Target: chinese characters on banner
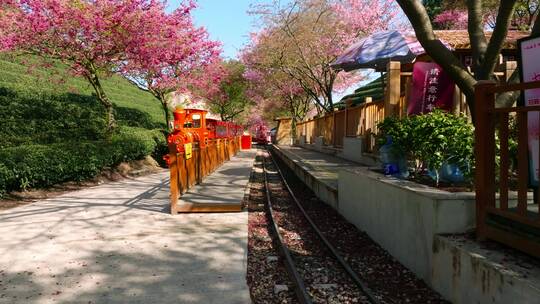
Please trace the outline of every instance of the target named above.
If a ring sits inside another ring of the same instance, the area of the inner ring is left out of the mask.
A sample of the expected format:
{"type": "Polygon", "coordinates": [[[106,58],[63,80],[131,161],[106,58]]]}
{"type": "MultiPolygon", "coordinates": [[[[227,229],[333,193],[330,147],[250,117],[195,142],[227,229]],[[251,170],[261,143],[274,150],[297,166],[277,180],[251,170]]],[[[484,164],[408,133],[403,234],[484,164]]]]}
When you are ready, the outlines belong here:
{"type": "MultiPolygon", "coordinates": [[[[521,58],[521,64],[522,78],[524,82],[540,81],[540,59],[540,37],[522,41],[520,42],[521,58]]],[[[539,156],[539,130],[540,114],[537,112],[528,112],[528,137],[529,159],[529,171],[535,174],[529,174],[530,178],[530,184],[534,186],[538,186],[539,156]]],[[[524,100],[526,106],[536,105],[540,105],[540,89],[533,89],[524,91],[524,100]]]]}
{"type": "Polygon", "coordinates": [[[432,112],[433,109],[438,108],[448,111],[452,109],[455,84],[449,76],[443,70],[438,64],[429,62],[418,62],[414,64],[412,80],[412,89],[407,108],[407,114],[412,115],[432,112]]]}

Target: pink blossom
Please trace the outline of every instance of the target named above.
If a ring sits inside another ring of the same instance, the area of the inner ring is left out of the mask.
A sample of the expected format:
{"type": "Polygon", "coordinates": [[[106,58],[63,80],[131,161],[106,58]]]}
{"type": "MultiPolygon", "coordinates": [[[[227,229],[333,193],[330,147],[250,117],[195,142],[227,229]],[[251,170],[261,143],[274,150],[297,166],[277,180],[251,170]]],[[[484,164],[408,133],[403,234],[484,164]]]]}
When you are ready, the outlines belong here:
{"type": "Polygon", "coordinates": [[[451,29],[457,30],[458,29],[467,29],[468,19],[468,14],[466,11],[457,9],[449,10],[444,11],[438,15],[434,19],[434,23],[442,29],[450,30],[451,29]]]}

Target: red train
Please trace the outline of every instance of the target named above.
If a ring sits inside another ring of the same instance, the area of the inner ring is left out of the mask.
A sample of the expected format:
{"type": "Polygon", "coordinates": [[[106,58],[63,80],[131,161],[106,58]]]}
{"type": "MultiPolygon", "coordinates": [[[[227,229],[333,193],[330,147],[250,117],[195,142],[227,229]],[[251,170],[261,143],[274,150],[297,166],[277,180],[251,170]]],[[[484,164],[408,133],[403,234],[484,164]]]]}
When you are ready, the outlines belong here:
{"type": "Polygon", "coordinates": [[[270,131],[266,125],[257,125],[255,128],[255,135],[253,141],[259,144],[266,144],[270,143],[271,140],[270,131]]]}
{"type": "Polygon", "coordinates": [[[224,138],[230,138],[242,135],[243,131],[243,127],[239,125],[230,122],[226,122],[214,119],[206,118],[207,111],[198,109],[178,109],[173,112],[174,118],[174,130],[168,135],[168,144],[175,144],[178,153],[184,152],[184,144],[197,142],[200,148],[205,148],[209,140],[224,138]]]}

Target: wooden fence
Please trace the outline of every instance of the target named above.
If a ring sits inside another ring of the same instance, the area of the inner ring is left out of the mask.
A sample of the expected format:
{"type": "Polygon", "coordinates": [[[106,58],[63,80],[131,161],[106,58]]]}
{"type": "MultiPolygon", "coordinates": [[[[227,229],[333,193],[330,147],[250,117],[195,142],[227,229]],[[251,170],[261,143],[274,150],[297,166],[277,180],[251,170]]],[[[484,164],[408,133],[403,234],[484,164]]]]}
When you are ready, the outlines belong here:
{"type": "MultiPolygon", "coordinates": [[[[540,88],[540,82],[536,82],[514,85],[498,85],[492,82],[482,82],[476,86],[475,105],[476,120],[475,141],[476,173],[475,172],[476,200],[477,234],[479,238],[489,238],[506,244],[536,256],[540,258],[540,215],[539,211],[540,195],[533,195],[534,199],[530,199],[529,186],[529,160],[536,157],[540,163],[540,156],[529,152],[528,135],[528,116],[533,113],[540,116],[540,106],[522,106],[503,108],[495,108],[495,95],[500,93],[514,91],[522,91],[527,89],[540,88]],[[512,165],[509,148],[511,133],[517,134],[517,164],[512,165]],[[514,116],[517,121],[515,130],[509,130],[509,118],[514,116]],[[511,190],[517,189],[517,195],[511,190]]],[[[535,133],[536,140],[531,142],[540,146],[540,134],[535,133]]]]}
{"type": "Polygon", "coordinates": [[[365,139],[367,151],[372,151],[375,145],[375,141],[374,136],[377,132],[377,123],[384,118],[384,101],[376,101],[374,102],[369,102],[353,107],[348,108],[311,120],[297,124],[297,135],[304,137],[307,143],[314,143],[316,137],[322,136],[325,145],[332,145],[336,147],[343,147],[343,137],[356,137],[363,136],[365,139]]]}
{"type": "Polygon", "coordinates": [[[241,136],[230,138],[209,140],[207,146],[201,149],[197,142],[193,143],[192,155],[190,159],[186,159],[185,153],[177,153],[175,144],[169,144],[170,193],[170,204],[171,214],[176,214],[178,211],[178,203],[180,196],[196,184],[199,183],[223,163],[228,160],[240,150],[241,140],[241,136]]]}

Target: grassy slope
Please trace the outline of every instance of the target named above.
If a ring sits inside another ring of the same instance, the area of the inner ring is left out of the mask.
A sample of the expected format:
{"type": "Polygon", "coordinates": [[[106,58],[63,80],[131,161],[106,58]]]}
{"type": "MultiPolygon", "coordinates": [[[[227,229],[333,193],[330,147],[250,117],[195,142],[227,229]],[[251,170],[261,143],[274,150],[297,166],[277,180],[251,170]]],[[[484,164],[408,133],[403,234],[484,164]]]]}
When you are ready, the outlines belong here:
{"type": "Polygon", "coordinates": [[[156,130],[163,127],[163,116],[159,102],[151,95],[137,88],[126,80],[118,76],[113,76],[102,80],[105,91],[114,103],[117,121],[119,126],[111,141],[104,140],[104,109],[93,95],[93,88],[82,78],[71,75],[66,66],[58,63],[48,66],[31,64],[37,61],[35,57],[15,58],[2,54],[0,58],[0,199],[6,191],[37,187],[46,187],[63,181],[80,180],[94,176],[100,172],[103,168],[113,166],[122,161],[137,159],[152,154],[158,161],[166,150],[163,136],[156,130]]]}
{"type": "MultiPolygon", "coordinates": [[[[36,92],[45,92],[55,94],[73,93],[82,95],[91,96],[93,92],[93,89],[84,78],[71,76],[63,65],[57,64],[51,67],[44,67],[30,68],[20,63],[22,58],[10,58],[6,56],[0,56],[0,87],[8,88],[20,93],[31,91],[36,92]]],[[[148,93],[141,91],[126,80],[121,77],[115,75],[102,81],[104,87],[106,92],[115,105],[115,106],[135,110],[148,114],[153,122],[159,124],[163,124],[163,115],[158,101],[148,93]]],[[[31,57],[29,61],[35,61],[31,57]]]]}

